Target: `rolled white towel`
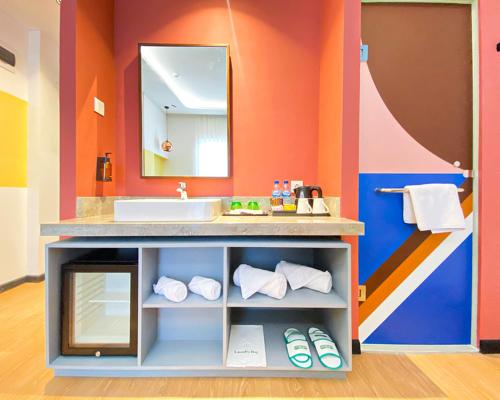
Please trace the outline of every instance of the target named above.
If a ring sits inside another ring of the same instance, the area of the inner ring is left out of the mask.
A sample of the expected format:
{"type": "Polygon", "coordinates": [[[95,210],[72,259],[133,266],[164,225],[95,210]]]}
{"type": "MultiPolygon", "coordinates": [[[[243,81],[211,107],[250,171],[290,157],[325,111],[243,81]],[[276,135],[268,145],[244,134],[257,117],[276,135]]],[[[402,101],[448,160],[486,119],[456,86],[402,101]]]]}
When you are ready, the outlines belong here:
{"type": "Polygon", "coordinates": [[[163,276],[158,280],[157,284],[153,284],[153,289],[155,294],[162,295],[169,300],[175,302],[181,302],[185,300],[187,296],[187,287],[183,282],[172,279],[165,276],[163,276]]]}
{"type": "Polygon", "coordinates": [[[287,287],[286,277],[281,273],[255,268],[246,264],[241,264],[235,271],[233,275],[233,283],[241,288],[242,298],[247,299],[257,292],[264,294],[277,299],[281,299],[286,295],[287,287]]]}
{"type": "Polygon", "coordinates": [[[194,293],[203,296],[205,299],[213,301],[218,299],[221,294],[221,284],[217,281],[213,279],[200,276],[194,276],[191,280],[188,285],[189,290],[194,293]]]}
{"type": "Polygon", "coordinates": [[[327,271],[323,271],[313,268],[297,264],[290,263],[285,261],[282,261],[277,264],[275,271],[284,274],[289,283],[292,290],[295,290],[304,287],[324,293],[329,293],[332,288],[332,275],[327,271]]]}

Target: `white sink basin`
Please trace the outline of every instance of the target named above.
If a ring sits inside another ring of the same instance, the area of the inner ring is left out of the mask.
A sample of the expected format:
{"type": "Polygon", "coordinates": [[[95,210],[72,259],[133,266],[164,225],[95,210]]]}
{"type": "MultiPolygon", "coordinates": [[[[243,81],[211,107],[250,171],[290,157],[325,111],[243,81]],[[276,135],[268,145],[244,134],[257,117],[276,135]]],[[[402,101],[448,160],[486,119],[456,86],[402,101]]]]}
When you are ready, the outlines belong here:
{"type": "Polygon", "coordinates": [[[133,200],[118,200],[114,202],[114,217],[115,221],[120,222],[156,221],[161,222],[200,221],[211,221],[217,218],[221,213],[222,208],[220,199],[190,199],[186,200],[174,199],[135,199],[133,200]]]}

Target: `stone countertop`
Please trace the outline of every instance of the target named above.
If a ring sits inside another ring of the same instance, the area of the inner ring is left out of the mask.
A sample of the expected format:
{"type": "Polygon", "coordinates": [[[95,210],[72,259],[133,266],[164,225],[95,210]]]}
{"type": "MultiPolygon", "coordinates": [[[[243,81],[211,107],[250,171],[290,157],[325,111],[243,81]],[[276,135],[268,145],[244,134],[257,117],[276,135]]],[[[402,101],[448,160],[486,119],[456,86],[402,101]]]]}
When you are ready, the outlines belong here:
{"type": "Polygon", "coordinates": [[[287,216],[283,217],[271,216],[221,216],[210,222],[115,222],[112,214],[64,220],[58,222],[41,224],[41,236],[107,237],[116,237],[193,236],[350,236],[364,235],[364,224],[358,221],[337,217],[295,217],[287,216]]]}

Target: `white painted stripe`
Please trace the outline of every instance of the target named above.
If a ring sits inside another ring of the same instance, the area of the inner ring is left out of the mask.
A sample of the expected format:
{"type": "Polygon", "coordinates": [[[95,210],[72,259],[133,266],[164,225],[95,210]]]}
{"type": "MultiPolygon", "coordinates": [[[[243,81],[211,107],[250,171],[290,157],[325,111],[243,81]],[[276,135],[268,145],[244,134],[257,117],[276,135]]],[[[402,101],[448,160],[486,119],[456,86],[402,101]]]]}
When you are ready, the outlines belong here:
{"type": "Polygon", "coordinates": [[[359,327],[359,338],[362,344],[406,299],[407,299],[471,234],[473,230],[473,215],[471,214],[466,219],[466,227],[464,230],[453,232],[424,260],[379,306],[359,327]]]}
{"type": "Polygon", "coordinates": [[[478,353],[479,349],[476,347],[469,344],[467,345],[392,345],[370,344],[361,344],[361,351],[364,352],[391,353],[406,353],[404,354],[413,353],[478,353]]]}

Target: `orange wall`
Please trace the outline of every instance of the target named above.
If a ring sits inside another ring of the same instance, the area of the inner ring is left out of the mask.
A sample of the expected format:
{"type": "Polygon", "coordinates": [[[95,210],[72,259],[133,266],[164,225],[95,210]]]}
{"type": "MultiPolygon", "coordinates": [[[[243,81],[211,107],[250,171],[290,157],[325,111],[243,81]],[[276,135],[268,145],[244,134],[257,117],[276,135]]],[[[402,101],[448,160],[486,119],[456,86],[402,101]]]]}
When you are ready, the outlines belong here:
{"type": "Polygon", "coordinates": [[[339,195],[341,191],[341,171],[340,164],[342,157],[341,147],[342,137],[342,112],[343,67],[344,11],[343,0],[327,1],[324,4],[321,29],[320,80],[319,115],[319,124],[318,139],[319,143],[318,154],[318,182],[322,187],[325,194],[330,195],[339,195]]]}
{"type": "Polygon", "coordinates": [[[269,195],[273,179],[298,178],[310,184],[317,183],[320,45],[322,1],[298,0],[240,0],[236,1],[216,0],[149,0],[146,8],[142,0],[115,0],[115,47],[117,78],[117,195],[174,195],[179,178],[161,179],[140,179],[138,69],[137,46],[139,42],[166,43],[229,43],[232,61],[233,107],[232,134],[232,177],[228,179],[187,179],[190,195],[269,195]]]}
{"type": "Polygon", "coordinates": [[[100,0],[97,8],[95,0],[78,0],[77,4],[76,55],[76,169],[76,196],[90,196],[113,195],[115,191],[114,182],[106,183],[96,182],[96,156],[103,156],[105,152],[115,153],[115,80],[116,82],[114,59],[114,0],[100,0]],[[94,96],[105,102],[105,117],[100,116],[93,111],[94,96]]]}

